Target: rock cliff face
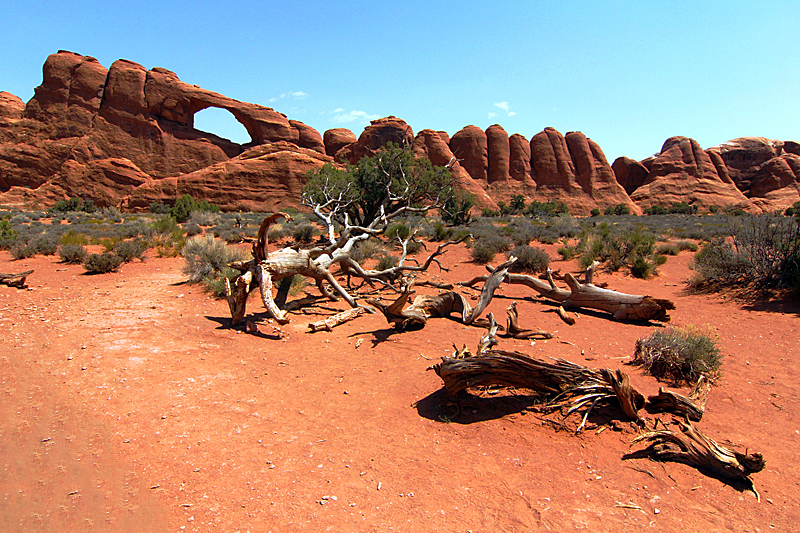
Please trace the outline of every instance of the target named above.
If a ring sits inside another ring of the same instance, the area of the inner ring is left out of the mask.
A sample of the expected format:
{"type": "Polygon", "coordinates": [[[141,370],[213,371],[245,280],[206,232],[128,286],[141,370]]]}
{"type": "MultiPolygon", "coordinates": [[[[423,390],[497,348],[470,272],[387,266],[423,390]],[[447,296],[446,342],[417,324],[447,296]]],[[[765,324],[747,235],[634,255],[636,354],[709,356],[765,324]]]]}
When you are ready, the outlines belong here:
{"type": "Polygon", "coordinates": [[[644,183],[634,190],[631,196],[633,201],[645,208],[657,205],[666,208],[677,202],[685,202],[706,208],[715,207],[724,208],[737,205],[750,210],[752,205],[744,195],[725,174],[721,177],[717,166],[712,158],[695,140],[684,137],[672,137],[665,142],[659,154],[648,163],[649,173],[644,183]]]}
{"type": "Polygon", "coordinates": [[[562,133],[547,127],[529,140],[519,134],[510,135],[498,124],[485,130],[469,125],[449,137],[445,131],[422,130],[415,136],[407,122],[392,116],[372,121],[358,137],[346,128],[327,130],[325,135],[268,107],[243,102],[182,82],[175,73],[163,68],[150,69],[121,58],[107,69],[92,57],[61,51],[48,57],[43,68],[43,80],[28,103],[7,92],[0,92],[0,203],[40,208],[70,196],[92,197],[98,205],[145,209],[151,202],[170,202],[186,192],[229,209],[263,210],[298,204],[306,173],[330,162],[353,164],[390,142],[412,146],[416,154],[428,156],[435,165],[449,165],[458,186],[475,194],[479,206],[493,207],[519,193],[529,201],[563,200],[574,214],[585,214],[594,209],[622,203],[635,213],[654,205],[667,207],[681,200],[703,208],[740,206],[752,211],[780,211],[800,200],[800,143],[754,137],[738,138],[705,151],[689,137],[671,137],[657,155],[639,162],[623,157],[609,165],[600,147],[580,132],[562,133]],[[194,128],[194,114],[209,107],[228,110],[246,129],[252,140],[244,146],[194,128]]]}

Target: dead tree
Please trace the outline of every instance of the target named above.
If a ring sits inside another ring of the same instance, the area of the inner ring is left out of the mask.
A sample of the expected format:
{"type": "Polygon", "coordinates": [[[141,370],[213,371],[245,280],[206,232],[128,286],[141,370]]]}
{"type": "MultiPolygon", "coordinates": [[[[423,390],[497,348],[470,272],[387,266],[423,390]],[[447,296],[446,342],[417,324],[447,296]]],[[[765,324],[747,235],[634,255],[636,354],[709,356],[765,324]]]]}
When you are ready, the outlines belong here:
{"type": "MultiPolygon", "coordinates": [[[[413,277],[407,279],[399,297],[390,304],[385,304],[377,299],[369,299],[368,303],[383,313],[389,323],[395,325],[402,330],[414,325],[425,325],[429,317],[448,317],[454,312],[460,313],[460,321],[466,325],[470,325],[477,322],[479,316],[491,300],[493,293],[508,273],[508,268],[516,261],[517,257],[513,257],[508,261],[499,265],[487,279],[475,308],[471,306],[463,295],[453,291],[442,292],[437,295],[418,295],[409,307],[405,307],[411,293],[411,288],[414,282],[413,277]]],[[[486,322],[479,322],[480,326],[484,326],[486,322]]]]}
{"type": "MultiPolygon", "coordinates": [[[[559,303],[565,308],[571,307],[597,309],[611,313],[616,320],[652,320],[666,322],[670,320],[668,310],[675,308],[674,303],[669,300],[623,293],[599,287],[593,284],[593,275],[597,262],[586,273],[586,283],[581,283],[569,272],[564,277],[567,290],[556,285],[549,269],[547,282],[528,275],[509,273],[504,280],[508,283],[526,285],[546,298],[559,303]]],[[[489,276],[479,276],[460,284],[464,286],[472,286],[479,282],[486,282],[489,276]]]]}
{"type": "MultiPolygon", "coordinates": [[[[273,283],[298,274],[313,279],[322,294],[334,300],[339,296],[354,308],[359,306],[355,298],[336,280],[330,268],[337,264],[346,265],[351,273],[368,280],[387,283],[405,271],[417,272],[427,270],[433,262],[446,271],[437,258],[445,252],[444,247],[464,241],[450,241],[440,244],[421,265],[406,264],[408,245],[414,235],[400,242],[402,252],[397,265],[383,270],[366,270],[348,255],[355,244],[373,234],[378,234],[383,231],[361,232],[342,242],[341,238],[332,241],[329,245],[306,249],[289,247],[269,252],[267,235],[270,225],[279,218],[292,219],[284,213],[278,213],[265,218],[260,227],[257,240],[253,245],[252,260],[234,262],[229,265],[242,273],[232,283],[226,281],[226,294],[234,324],[238,324],[244,318],[247,297],[255,288],[259,288],[263,304],[269,313],[277,322],[284,324],[289,322],[286,311],[280,308],[272,294],[273,283]],[[324,286],[326,282],[333,290],[324,286]]],[[[375,223],[382,223],[385,231],[386,218],[378,218],[375,223]]],[[[347,226],[342,233],[351,234],[353,229],[347,226]]]]}
{"type": "Polygon", "coordinates": [[[449,167],[435,167],[425,158],[416,159],[410,147],[397,147],[389,143],[372,156],[364,159],[356,166],[342,168],[328,164],[312,174],[302,196],[302,201],[324,227],[324,244],[308,249],[289,247],[271,252],[267,250],[267,234],[270,223],[286,214],[279,213],[266,218],[261,225],[251,261],[231,264],[242,273],[226,291],[234,324],[244,317],[247,294],[259,286],[263,303],[272,317],[283,324],[290,320],[272,296],[272,283],[298,274],[315,280],[322,294],[332,298],[342,297],[352,308],[359,307],[355,297],[336,280],[331,270],[336,264],[349,275],[388,285],[403,273],[426,271],[433,262],[442,268],[438,258],[451,242],[443,243],[420,265],[406,264],[408,245],[415,237],[414,232],[405,240],[399,239],[402,252],[397,265],[383,270],[367,270],[351,257],[351,250],[361,242],[384,233],[392,220],[404,214],[423,213],[442,206],[452,193],[449,167]]]}

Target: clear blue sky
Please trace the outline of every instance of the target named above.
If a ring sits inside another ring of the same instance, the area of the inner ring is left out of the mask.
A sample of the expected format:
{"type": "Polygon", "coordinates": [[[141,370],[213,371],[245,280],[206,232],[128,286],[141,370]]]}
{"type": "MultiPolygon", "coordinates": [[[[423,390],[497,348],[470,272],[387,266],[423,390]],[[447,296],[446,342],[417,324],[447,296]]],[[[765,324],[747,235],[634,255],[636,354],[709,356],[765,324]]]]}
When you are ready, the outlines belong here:
{"type": "MultiPolygon", "coordinates": [[[[244,101],[270,106],[321,131],[346,126],[358,135],[371,118],[395,115],[407,121],[416,132],[428,128],[454,133],[469,123],[484,128],[496,123],[528,138],[550,125],[562,132],[581,131],[600,145],[610,162],[622,154],[639,160],[657,152],[668,137],[681,134],[697,139],[704,148],[741,136],[761,136],[782,140],[800,140],[800,59],[800,5],[791,1],[590,2],[566,1],[486,2],[462,1],[342,2],[330,1],[232,2],[114,1],[105,2],[5,0],[0,21],[0,88],[28,100],[42,80],[41,68],[47,56],[60,48],[96,57],[106,68],[119,57],[174,71],[184,81],[244,101]]],[[[204,119],[204,111],[195,117],[200,128],[241,142],[239,128],[227,111],[204,119]]]]}

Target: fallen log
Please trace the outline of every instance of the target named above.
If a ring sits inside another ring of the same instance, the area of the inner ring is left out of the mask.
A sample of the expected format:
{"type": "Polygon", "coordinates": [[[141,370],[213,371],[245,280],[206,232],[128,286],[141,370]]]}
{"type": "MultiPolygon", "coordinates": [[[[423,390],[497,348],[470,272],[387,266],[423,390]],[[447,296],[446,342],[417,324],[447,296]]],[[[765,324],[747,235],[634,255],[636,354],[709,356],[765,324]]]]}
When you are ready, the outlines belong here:
{"type": "Polygon", "coordinates": [[[721,446],[689,423],[678,422],[680,432],[665,430],[650,432],[636,437],[631,444],[646,442],[648,448],[626,455],[624,459],[647,457],[661,461],[671,461],[683,463],[727,480],[740,481],[747,483],[760,502],[760,496],[749,476],[764,469],[765,461],[761,453],[741,453],[721,446]]]}
{"type": "Polygon", "coordinates": [[[362,315],[367,310],[361,306],[344,311],[320,321],[314,322],[309,324],[310,331],[315,332],[323,330],[331,332],[332,328],[352,320],[362,315]]]}
{"type": "Polygon", "coordinates": [[[508,269],[518,258],[514,257],[499,266],[487,278],[475,308],[471,307],[465,296],[453,291],[442,292],[437,295],[418,295],[409,307],[405,308],[411,293],[411,289],[414,282],[414,277],[407,278],[400,295],[393,303],[386,304],[377,299],[368,299],[367,303],[382,312],[389,323],[397,326],[402,330],[414,325],[425,325],[429,317],[448,317],[454,312],[460,313],[460,320],[463,324],[485,326],[487,322],[478,318],[491,300],[494,292],[507,274],[508,269]]]}
{"type": "Polygon", "coordinates": [[[548,397],[545,408],[552,409],[566,408],[565,418],[588,405],[576,434],[582,430],[592,410],[601,402],[616,398],[625,415],[632,420],[640,421],[637,411],[644,405],[644,397],[630,385],[628,376],[618,370],[614,372],[607,369],[592,369],[561,359],[553,359],[552,363],[520,353],[494,349],[485,351],[477,356],[473,356],[466,350],[462,350],[454,357],[443,357],[442,362],[430,367],[442,378],[448,396],[453,397],[468,389],[477,387],[500,386],[528,389],[548,397]]]}
{"type": "Polygon", "coordinates": [[[25,272],[17,273],[10,273],[8,274],[0,273],[0,284],[7,285],[7,286],[16,288],[23,289],[27,288],[26,280],[27,276],[34,272],[34,270],[30,270],[25,272]]]}
{"type": "Polygon", "coordinates": [[[669,412],[696,422],[700,421],[704,413],[705,406],[709,395],[711,384],[703,375],[693,388],[688,397],[682,395],[678,393],[659,388],[659,392],[657,395],[648,397],[648,402],[656,411],[669,412]]]}
{"type": "MultiPolygon", "coordinates": [[[[552,272],[548,270],[547,282],[529,275],[508,273],[503,281],[513,284],[522,284],[531,288],[541,295],[560,304],[565,308],[574,307],[595,309],[608,312],[617,320],[632,320],[669,322],[670,318],[667,311],[675,308],[674,303],[669,300],[656,298],[646,295],[632,295],[598,287],[593,282],[593,267],[586,271],[586,283],[581,284],[570,272],[563,276],[569,290],[557,287],[552,277],[552,272]]],[[[471,286],[479,282],[486,282],[490,276],[478,276],[469,281],[461,282],[461,286],[471,286]]]]}

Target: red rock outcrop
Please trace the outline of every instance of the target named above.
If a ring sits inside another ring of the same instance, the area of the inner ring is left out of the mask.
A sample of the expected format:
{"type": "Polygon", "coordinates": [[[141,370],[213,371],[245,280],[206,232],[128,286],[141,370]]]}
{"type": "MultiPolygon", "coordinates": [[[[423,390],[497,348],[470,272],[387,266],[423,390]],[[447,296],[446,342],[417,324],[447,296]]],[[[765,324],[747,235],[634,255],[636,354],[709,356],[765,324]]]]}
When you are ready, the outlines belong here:
{"type": "Polygon", "coordinates": [[[631,199],[644,208],[657,205],[666,208],[677,202],[685,202],[705,208],[715,207],[724,208],[736,205],[754,211],[753,206],[731,180],[722,180],[713,159],[695,140],[684,137],[672,137],[666,141],[660,153],[652,159],[649,174],[645,182],[632,193],[631,199]]]}
{"type": "Polygon", "coordinates": [[[507,183],[510,176],[510,143],[508,133],[499,125],[495,124],[486,129],[487,153],[487,161],[488,165],[487,174],[487,180],[489,184],[497,182],[502,182],[507,183]]]}
{"type": "Polygon", "coordinates": [[[527,139],[523,136],[519,134],[512,134],[509,139],[509,175],[513,181],[527,183],[535,187],[535,183],[532,182],[531,175],[531,154],[530,145],[527,139]]]}
{"type": "Polygon", "coordinates": [[[599,146],[579,132],[571,132],[564,136],[552,128],[548,128],[535,135],[530,141],[532,177],[536,184],[536,189],[533,198],[540,201],[559,200],[567,204],[571,211],[576,214],[586,214],[594,208],[602,208],[612,205],[625,204],[633,214],[642,212],[630,199],[614,176],[612,169],[599,146]]]}
{"type": "Polygon", "coordinates": [[[453,135],[449,142],[450,149],[470,176],[475,180],[483,182],[487,181],[488,154],[487,137],[485,132],[476,126],[470,125],[463,128],[453,135]]]}
{"type": "Polygon", "coordinates": [[[747,137],[745,138],[738,138],[708,149],[708,153],[715,153],[719,155],[727,168],[729,176],[739,189],[745,193],[749,191],[752,179],[756,175],[763,164],[782,153],[783,142],[774,141],[761,137],[747,137]]]}
{"type": "Polygon", "coordinates": [[[377,150],[390,142],[400,146],[411,146],[414,138],[412,128],[403,120],[392,116],[370,121],[370,126],[367,126],[359,137],[356,145],[351,145],[352,149],[352,155],[350,159],[351,164],[355,164],[360,158],[371,156],[377,150]]]}
{"type": "Polygon", "coordinates": [[[616,159],[612,165],[612,170],[618,182],[625,190],[629,196],[640,186],[644,183],[650,171],[641,163],[633,159],[623,156],[616,159]]]}
{"type": "Polygon", "coordinates": [[[325,131],[323,136],[323,140],[326,154],[333,157],[343,148],[353,143],[357,142],[357,138],[351,130],[344,128],[336,128],[325,131]]]}
{"type": "Polygon", "coordinates": [[[435,166],[445,166],[449,165],[456,187],[466,190],[474,194],[479,205],[496,209],[496,204],[488,194],[480,182],[473,179],[455,158],[448,145],[448,136],[443,132],[427,129],[419,132],[415,138],[412,145],[416,157],[426,156],[435,166]]]}
{"type": "MultiPolygon", "coordinates": [[[[266,145],[280,142],[291,143],[298,155],[308,149],[324,155],[324,145],[318,132],[301,122],[288,120],[285,115],[263,106],[241,102],[181,81],[174,72],[161,68],[147,69],[132,61],[118,60],[107,70],[92,57],[61,51],[48,57],[43,68],[43,81],[25,107],[21,118],[15,119],[15,100],[4,96],[0,107],[11,121],[0,137],[0,193],[0,201],[36,197],[35,190],[47,184],[39,195],[50,200],[57,194],[94,197],[98,205],[117,205],[130,190],[146,180],[178,176],[203,169],[241,154],[250,145],[266,145]],[[194,113],[209,107],[227,109],[245,128],[253,140],[245,146],[193,128],[194,113]],[[17,188],[33,189],[35,193],[21,192],[17,188]]],[[[302,166],[283,166],[285,172],[302,166]]],[[[264,181],[264,187],[270,196],[268,181],[264,181]]],[[[274,173],[264,176],[273,180],[274,173]]]]}
{"type": "Polygon", "coordinates": [[[0,91],[0,118],[16,119],[21,118],[25,105],[23,101],[17,96],[5,91],[0,91]]]}
{"type": "Polygon", "coordinates": [[[122,207],[130,209],[145,208],[153,202],[165,202],[187,194],[203,199],[231,210],[254,211],[271,211],[300,204],[302,189],[306,182],[305,176],[308,171],[320,168],[323,164],[333,162],[332,158],[310,149],[300,148],[284,140],[254,147],[233,158],[187,174],[163,179],[151,179],[134,189],[123,201],[122,207]]]}

